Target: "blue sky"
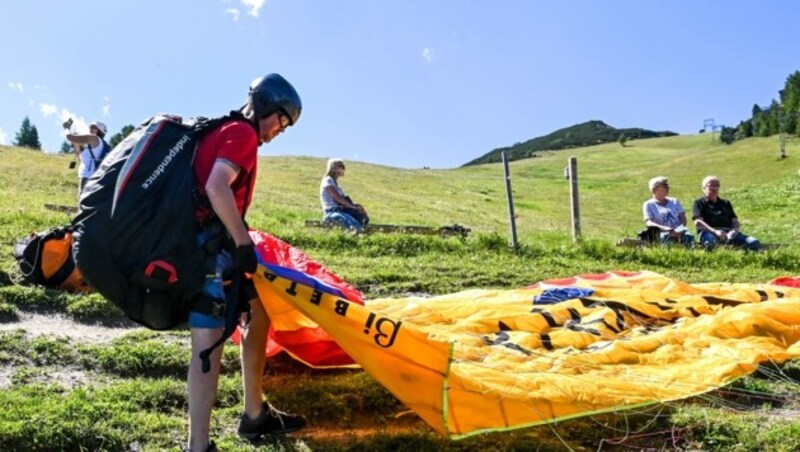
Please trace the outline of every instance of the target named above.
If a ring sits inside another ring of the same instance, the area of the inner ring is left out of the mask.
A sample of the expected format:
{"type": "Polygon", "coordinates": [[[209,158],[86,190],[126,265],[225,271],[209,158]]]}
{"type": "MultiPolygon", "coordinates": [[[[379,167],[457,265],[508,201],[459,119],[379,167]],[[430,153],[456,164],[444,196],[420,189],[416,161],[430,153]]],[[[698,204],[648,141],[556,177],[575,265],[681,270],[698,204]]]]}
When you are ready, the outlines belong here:
{"type": "Polygon", "coordinates": [[[755,102],[766,106],[782,87],[788,75],[800,68],[800,3],[788,1],[674,1],[402,0],[208,0],[72,1],[10,0],[0,4],[0,143],[9,145],[26,114],[37,127],[44,147],[55,152],[61,145],[60,121],[70,115],[81,127],[95,118],[108,123],[110,134],[160,111],[190,116],[216,116],[243,105],[250,80],[270,72],[280,72],[296,86],[305,104],[301,121],[272,143],[261,147],[260,154],[337,157],[399,167],[456,167],[491,150],[595,118],[617,127],[636,127],[696,134],[707,117],[731,126],[748,117],[755,102]]]}

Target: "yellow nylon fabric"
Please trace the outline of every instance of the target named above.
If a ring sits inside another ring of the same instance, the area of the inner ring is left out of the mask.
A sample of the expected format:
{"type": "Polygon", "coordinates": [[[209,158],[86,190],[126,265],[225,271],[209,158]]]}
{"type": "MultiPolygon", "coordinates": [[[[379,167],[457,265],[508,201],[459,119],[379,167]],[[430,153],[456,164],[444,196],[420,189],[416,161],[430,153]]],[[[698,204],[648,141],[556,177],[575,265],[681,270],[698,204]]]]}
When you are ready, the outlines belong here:
{"type": "Polygon", "coordinates": [[[340,346],[361,365],[363,369],[382,384],[430,425],[442,432],[442,387],[448,364],[448,343],[429,340],[424,333],[379,313],[373,312],[362,306],[271,274],[263,268],[254,276],[255,285],[263,304],[273,323],[273,327],[291,330],[309,326],[309,318],[328,332],[340,346]]]}
{"type": "Polygon", "coordinates": [[[556,285],[540,283],[535,288],[503,291],[473,290],[437,297],[372,300],[363,307],[274,275],[263,267],[254,278],[261,300],[277,325],[286,330],[312,322],[324,328],[362,367],[437,431],[457,439],[477,433],[523,427],[578,416],[679,399],[706,392],[754,371],[761,362],[779,362],[800,357],[800,289],[764,284],[687,284],[648,271],[601,279],[574,278],[568,285],[595,289],[590,296],[547,305],[533,304],[533,297],[556,285]]]}

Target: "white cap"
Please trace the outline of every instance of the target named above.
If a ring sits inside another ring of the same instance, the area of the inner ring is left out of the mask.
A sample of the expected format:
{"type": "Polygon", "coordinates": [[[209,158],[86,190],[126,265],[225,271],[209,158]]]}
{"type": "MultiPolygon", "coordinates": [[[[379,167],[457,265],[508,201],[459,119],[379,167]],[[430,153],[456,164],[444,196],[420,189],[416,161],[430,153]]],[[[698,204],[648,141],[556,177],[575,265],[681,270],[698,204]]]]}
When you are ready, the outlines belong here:
{"type": "Polygon", "coordinates": [[[95,121],[89,125],[91,126],[89,127],[95,127],[101,131],[104,135],[107,134],[107,127],[104,122],[99,121],[95,121]]]}

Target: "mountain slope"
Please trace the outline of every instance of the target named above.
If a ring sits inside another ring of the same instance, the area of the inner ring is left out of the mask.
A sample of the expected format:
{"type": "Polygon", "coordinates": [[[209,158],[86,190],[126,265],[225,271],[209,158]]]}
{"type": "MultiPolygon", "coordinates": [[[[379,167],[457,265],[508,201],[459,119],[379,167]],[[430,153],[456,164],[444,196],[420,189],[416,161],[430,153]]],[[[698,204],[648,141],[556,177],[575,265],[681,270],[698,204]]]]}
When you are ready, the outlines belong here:
{"type": "Polygon", "coordinates": [[[488,163],[501,162],[501,152],[506,151],[510,161],[533,157],[536,151],[567,149],[594,145],[618,141],[622,134],[629,139],[642,139],[677,135],[676,133],[668,131],[659,132],[638,128],[617,129],[598,120],[594,120],[561,129],[544,136],[531,139],[521,143],[517,143],[509,147],[497,148],[482,156],[467,163],[462,166],[467,166],[488,163]]]}

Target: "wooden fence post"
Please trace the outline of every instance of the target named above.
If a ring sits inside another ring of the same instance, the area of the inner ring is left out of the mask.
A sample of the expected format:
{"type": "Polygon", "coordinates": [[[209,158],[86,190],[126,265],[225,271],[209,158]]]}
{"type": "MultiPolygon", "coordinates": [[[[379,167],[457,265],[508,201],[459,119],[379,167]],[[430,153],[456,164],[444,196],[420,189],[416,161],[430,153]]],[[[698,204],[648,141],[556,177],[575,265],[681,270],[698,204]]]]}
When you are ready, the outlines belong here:
{"type": "Polygon", "coordinates": [[[577,243],[581,237],[580,217],[578,183],[577,158],[573,156],[569,158],[569,174],[570,186],[571,208],[572,232],[573,242],[577,243]]]}
{"type": "Polygon", "coordinates": [[[506,152],[504,150],[501,154],[504,168],[504,173],[509,215],[511,238],[511,245],[514,251],[518,251],[518,244],[516,227],[511,182],[508,160],[506,152]]]}

